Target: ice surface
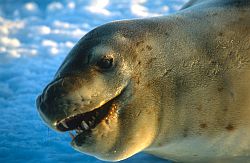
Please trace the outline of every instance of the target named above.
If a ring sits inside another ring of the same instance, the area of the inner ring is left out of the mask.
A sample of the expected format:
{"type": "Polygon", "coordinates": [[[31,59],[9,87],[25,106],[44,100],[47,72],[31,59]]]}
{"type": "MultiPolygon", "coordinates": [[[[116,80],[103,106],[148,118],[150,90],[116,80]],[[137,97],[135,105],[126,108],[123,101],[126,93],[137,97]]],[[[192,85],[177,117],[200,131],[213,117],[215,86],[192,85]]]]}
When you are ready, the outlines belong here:
{"type": "MultiPolygon", "coordinates": [[[[41,92],[43,88],[52,78],[65,56],[76,42],[86,33],[97,26],[113,20],[155,16],[160,15],[166,15],[178,9],[187,0],[156,0],[152,1],[142,0],[63,0],[59,1],[43,0],[1,0],[0,3],[0,162],[82,162],[86,163],[91,162],[103,162],[94,158],[75,151],[69,146],[70,138],[68,135],[56,133],[45,126],[38,115],[35,105],[36,96],[41,92]]],[[[122,162],[143,162],[147,163],[154,162],[166,162],[166,161],[147,154],[140,153],[122,162]]]]}

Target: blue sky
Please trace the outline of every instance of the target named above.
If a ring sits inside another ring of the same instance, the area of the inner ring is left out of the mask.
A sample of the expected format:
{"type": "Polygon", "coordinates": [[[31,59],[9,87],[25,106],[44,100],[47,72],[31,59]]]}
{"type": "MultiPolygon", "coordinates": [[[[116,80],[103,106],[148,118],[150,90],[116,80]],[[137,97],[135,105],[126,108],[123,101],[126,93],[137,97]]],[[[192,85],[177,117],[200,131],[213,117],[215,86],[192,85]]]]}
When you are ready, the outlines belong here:
{"type": "MultiPolygon", "coordinates": [[[[179,9],[187,0],[156,0],[152,1],[144,0],[66,0],[59,1],[42,0],[1,0],[0,3],[0,125],[0,162],[87,162],[102,162],[92,157],[88,156],[75,151],[69,145],[70,139],[68,135],[57,133],[47,128],[41,120],[36,110],[35,103],[36,96],[40,93],[45,85],[52,79],[55,72],[68,52],[73,46],[82,36],[95,27],[114,20],[149,17],[161,15],[167,15],[172,13],[179,9]]],[[[166,162],[150,155],[140,153],[129,159],[123,162],[166,162]]]]}

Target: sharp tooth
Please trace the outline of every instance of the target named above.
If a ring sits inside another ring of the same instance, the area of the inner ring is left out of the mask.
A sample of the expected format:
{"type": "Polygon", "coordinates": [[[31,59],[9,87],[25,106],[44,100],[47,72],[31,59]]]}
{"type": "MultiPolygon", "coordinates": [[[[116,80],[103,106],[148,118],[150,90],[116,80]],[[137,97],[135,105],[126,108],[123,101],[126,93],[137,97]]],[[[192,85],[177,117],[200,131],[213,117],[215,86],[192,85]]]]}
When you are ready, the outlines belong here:
{"type": "Polygon", "coordinates": [[[67,122],[63,121],[62,124],[67,130],[69,128],[66,123],[67,122]]]}
{"type": "Polygon", "coordinates": [[[83,122],[81,123],[83,128],[87,130],[89,129],[89,126],[88,125],[85,121],[81,121],[83,122]]]}

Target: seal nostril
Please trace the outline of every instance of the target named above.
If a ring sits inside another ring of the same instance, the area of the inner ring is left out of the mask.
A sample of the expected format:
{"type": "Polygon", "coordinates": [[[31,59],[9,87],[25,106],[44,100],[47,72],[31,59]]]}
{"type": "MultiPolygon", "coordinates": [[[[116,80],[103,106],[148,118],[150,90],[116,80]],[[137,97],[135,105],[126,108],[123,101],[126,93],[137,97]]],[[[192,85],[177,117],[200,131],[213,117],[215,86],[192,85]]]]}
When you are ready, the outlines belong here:
{"type": "Polygon", "coordinates": [[[54,83],[56,84],[53,84],[48,87],[47,88],[44,92],[43,101],[48,104],[50,104],[56,101],[56,99],[57,101],[59,97],[61,97],[66,96],[63,93],[63,91],[61,87],[60,87],[58,83],[54,83]]]}

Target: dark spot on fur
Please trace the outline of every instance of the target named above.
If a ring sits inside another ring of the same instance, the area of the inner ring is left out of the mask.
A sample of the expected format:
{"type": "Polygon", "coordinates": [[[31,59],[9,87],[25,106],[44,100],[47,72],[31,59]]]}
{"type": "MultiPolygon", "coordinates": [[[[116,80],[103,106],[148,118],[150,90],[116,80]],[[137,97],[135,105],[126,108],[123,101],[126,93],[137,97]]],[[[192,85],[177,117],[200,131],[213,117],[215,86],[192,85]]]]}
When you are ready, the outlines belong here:
{"type": "Polygon", "coordinates": [[[210,60],[210,64],[212,65],[216,65],[218,63],[214,60],[210,60]]]}
{"type": "Polygon", "coordinates": [[[140,42],[136,42],[136,46],[138,47],[140,45],[144,43],[144,41],[138,41],[140,42]]]}
{"type": "Polygon", "coordinates": [[[232,124],[228,124],[225,128],[229,131],[231,131],[235,129],[235,128],[232,124]]]}
{"type": "Polygon", "coordinates": [[[233,56],[234,54],[234,52],[230,51],[229,54],[229,56],[233,56]]]}
{"type": "Polygon", "coordinates": [[[183,137],[187,137],[188,135],[188,128],[185,128],[183,133],[183,137]]]}
{"type": "Polygon", "coordinates": [[[220,92],[221,92],[225,89],[223,87],[219,87],[217,90],[220,92]]]}
{"type": "Polygon", "coordinates": [[[146,48],[150,51],[153,49],[152,46],[148,45],[146,45],[146,48]]]}
{"type": "Polygon", "coordinates": [[[223,36],[223,33],[221,32],[217,35],[222,36],[223,36]]]}
{"type": "Polygon", "coordinates": [[[140,80],[141,79],[137,78],[136,83],[139,84],[140,84],[140,80]]]}
{"type": "Polygon", "coordinates": [[[148,88],[152,85],[151,84],[149,81],[146,85],[147,89],[148,88]]]}
{"type": "Polygon", "coordinates": [[[202,109],[202,105],[201,104],[195,108],[198,110],[201,111],[202,109]]]}
{"type": "Polygon", "coordinates": [[[203,128],[207,128],[207,124],[205,123],[203,123],[199,125],[201,126],[199,127],[203,128]]]}

